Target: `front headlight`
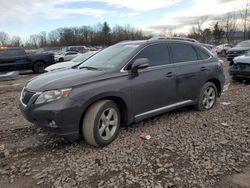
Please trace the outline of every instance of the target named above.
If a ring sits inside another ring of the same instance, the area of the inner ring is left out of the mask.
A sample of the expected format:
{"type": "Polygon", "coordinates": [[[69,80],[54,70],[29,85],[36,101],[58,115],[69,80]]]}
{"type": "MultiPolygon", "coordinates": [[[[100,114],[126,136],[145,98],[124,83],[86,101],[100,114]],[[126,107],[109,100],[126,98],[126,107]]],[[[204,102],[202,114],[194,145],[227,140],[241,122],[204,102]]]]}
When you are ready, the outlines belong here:
{"type": "Polygon", "coordinates": [[[68,89],[54,90],[46,91],[40,94],[40,96],[36,99],[35,104],[40,104],[53,101],[57,100],[63,97],[68,97],[70,93],[71,89],[72,88],[66,88],[68,89]]]}

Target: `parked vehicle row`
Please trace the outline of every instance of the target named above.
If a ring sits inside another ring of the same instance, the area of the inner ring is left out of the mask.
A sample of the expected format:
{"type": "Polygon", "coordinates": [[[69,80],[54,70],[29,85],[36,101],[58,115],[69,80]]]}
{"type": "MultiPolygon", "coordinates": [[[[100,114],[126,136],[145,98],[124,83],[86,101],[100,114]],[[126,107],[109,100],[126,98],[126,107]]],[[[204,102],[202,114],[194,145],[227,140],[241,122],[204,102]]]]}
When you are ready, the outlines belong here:
{"type": "Polygon", "coordinates": [[[109,144],[117,137],[120,126],[129,124],[185,106],[194,105],[199,110],[208,110],[212,108],[221,94],[225,79],[222,66],[218,58],[205,48],[194,42],[189,42],[185,40],[179,40],[159,38],[150,40],[140,41],[125,41],[109,47],[90,57],[79,66],[59,71],[54,71],[40,75],[29,81],[23,89],[20,100],[20,108],[26,119],[33,123],[50,131],[68,138],[78,138],[82,135],[89,144],[96,146],[105,146],[109,144]]]}
{"type": "Polygon", "coordinates": [[[45,67],[54,64],[54,56],[55,55],[46,53],[38,54],[26,54],[25,50],[22,48],[0,48],[0,72],[5,72],[17,70],[32,70],[36,73],[40,73],[44,72],[45,67]]]}
{"type": "Polygon", "coordinates": [[[227,43],[219,45],[214,48],[215,53],[219,54],[217,55],[222,55],[224,57],[228,56],[227,55],[228,50],[229,50],[234,46],[232,44],[228,44],[227,43]]]}

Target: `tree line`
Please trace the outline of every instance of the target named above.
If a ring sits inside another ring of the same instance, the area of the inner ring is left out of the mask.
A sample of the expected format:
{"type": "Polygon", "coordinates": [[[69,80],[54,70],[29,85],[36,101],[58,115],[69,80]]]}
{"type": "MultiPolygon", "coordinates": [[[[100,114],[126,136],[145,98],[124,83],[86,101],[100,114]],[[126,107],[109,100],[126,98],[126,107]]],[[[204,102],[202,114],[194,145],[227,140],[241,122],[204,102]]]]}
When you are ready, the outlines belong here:
{"type": "Polygon", "coordinates": [[[8,34],[4,32],[0,32],[0,45],[7,46],[23,46],[27,48],[54,47],[57,46],[57,47],[64,46],[80,45],[93,46],[108,46],[124,40],[141,40],[150,38],[151,36],[147,34],[140,29],[134,28],[128,25],[124,26],[117,25],[112,28],[109,26],[107,22],[103,22],[95,26],[68,27],[55,29],[47,33],[44,31],[38,34],[34,34],[30,35],[26,41],[22,41],[19,36],[13,36],[11,39],[8,34]]]}
{"type": "MultiPolygon", "coordinates": [[[[151,38],[154,33],[149,33],[137,28],[132,27],[128,25],[124,26],[117,25],[111,28],[107,22],[101,23],[94,26],[68,27],[58,28],[47,33],[44,31],[38,34],[31,34],[28,39],[24,41],[18,36],[10,37],[6,32],[0,32],[0,45],[5,46],[16,46],[14,47],[22,46],[28,48],[53,47],[57,47],[75,45],[98,46],[108,46],[124,40],[139,40],[151,38]]],[[[171,29],[167,30],[167,29],[162,30],[160,34],[161,36],[176,37],[186,37],[193,38],[201,42],[213,44],[228,43],[237,43],[238,41],[250,39],[250,5],[249,0],[246,0],[246,4],[244,8],[236,12],[231,12],[218,19],[217,17],[216,21],[211,22],[207,16],[204,16],[197,19],[191,30],[187,33],[176,33],[171,29]],[[209,23],[209,26],[204,27],[209,23]]]]}

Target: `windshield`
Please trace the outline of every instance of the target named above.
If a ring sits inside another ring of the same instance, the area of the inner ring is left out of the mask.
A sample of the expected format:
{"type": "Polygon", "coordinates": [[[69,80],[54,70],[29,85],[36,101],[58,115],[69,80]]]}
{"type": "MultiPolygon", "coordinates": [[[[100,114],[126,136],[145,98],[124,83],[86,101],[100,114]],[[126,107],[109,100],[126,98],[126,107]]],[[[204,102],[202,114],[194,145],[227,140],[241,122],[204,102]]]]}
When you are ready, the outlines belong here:
{"type": "Polygon", "coordinates": [[[86,53],[79,55],[73,59],[72,58],[72,62],[82,62],[97,52],[86,52],[86,53]]]}
{"type": "Polygon", "coordinates": [[[239,43],[235,46],[238,47],[250,47],[250,41],[244,41],[239,43]]]}
{"type": "Polygon", "coordinates": [[[103,50],[90,58],[84,62],[84,63],[79,66],[79,70],[82,67],[92,67],[98,69],[111,69],[117,67],[139,46],[138,44],[117,44],[103,50]]]}

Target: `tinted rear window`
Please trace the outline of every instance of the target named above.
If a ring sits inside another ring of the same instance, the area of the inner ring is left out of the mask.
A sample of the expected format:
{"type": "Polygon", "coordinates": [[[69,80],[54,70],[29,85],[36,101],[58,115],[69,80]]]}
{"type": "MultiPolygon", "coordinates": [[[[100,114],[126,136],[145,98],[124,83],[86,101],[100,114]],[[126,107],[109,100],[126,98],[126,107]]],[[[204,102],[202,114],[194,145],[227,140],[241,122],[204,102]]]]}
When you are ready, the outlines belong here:
{"type": "Polygon", "coordinates": [[[178,43],[173,43],[175,44],[170,44],[170,49],[171,47],[173,57],[173,61],[174,63],[183,62],[194,61],[198,60],[197,54],[195,50],[191,45],[178,43]]]}
{"type": "Polygon", "coordinates": [[[197,47],[195,47],[196,50],[198,54],[200,60],[204,60],[210,58],[210,55],[206,52],[204,52],[206,51],[197,47]]]}
{"type": "Polygon", "coordinates": [[[166,44],[157,44],[149,46],[144,49],[137,55],[136,59],[141,58],[148,58],[150,62],[150,66],[156,66],[168,64],[170,63],[170,57],[169,52],[167,48],[166,44]]]}

